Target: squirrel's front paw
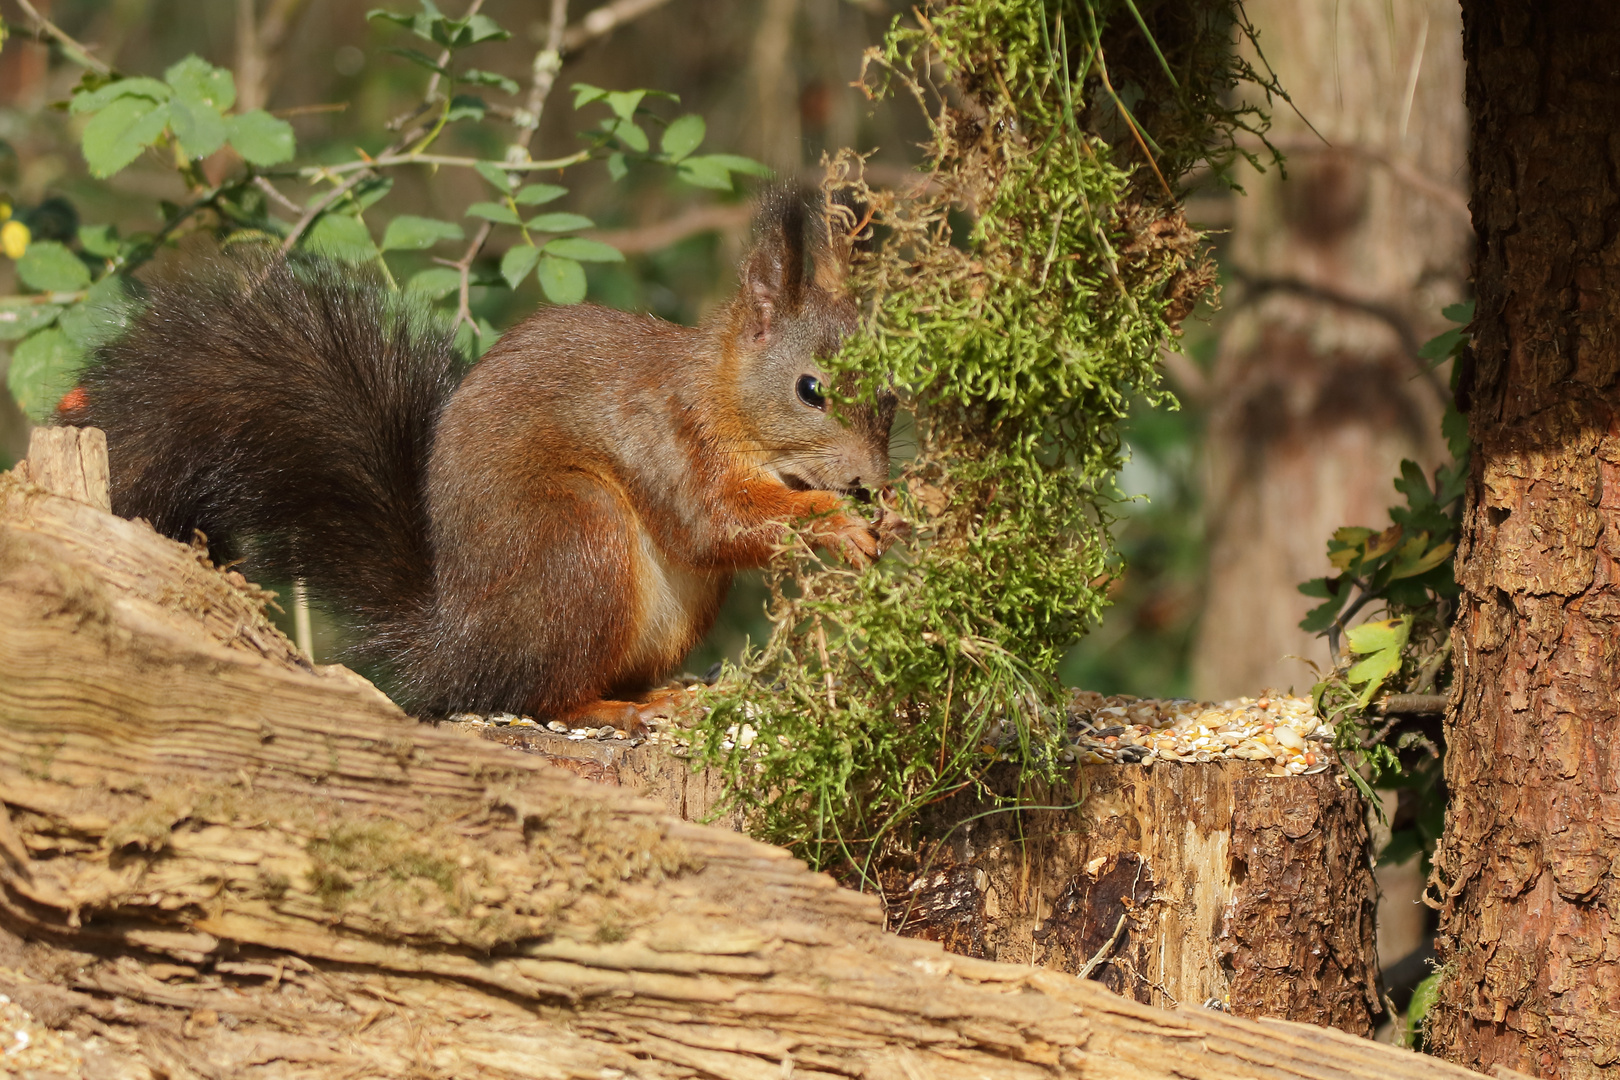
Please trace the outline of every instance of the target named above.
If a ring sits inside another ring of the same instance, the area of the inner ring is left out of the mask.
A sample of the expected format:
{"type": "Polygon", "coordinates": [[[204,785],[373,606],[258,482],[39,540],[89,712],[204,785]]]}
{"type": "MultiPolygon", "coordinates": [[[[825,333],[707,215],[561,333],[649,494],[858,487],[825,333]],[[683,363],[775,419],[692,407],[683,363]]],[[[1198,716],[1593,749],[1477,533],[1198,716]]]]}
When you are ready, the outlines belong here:
{"type": "Polygon", "coordinates": [[[881,555],[883,548],[873,523],[854,518],[841,511],[811,521],[809,531],[817,545],[833,551],[857,569],[868,566],[881,555]]]}

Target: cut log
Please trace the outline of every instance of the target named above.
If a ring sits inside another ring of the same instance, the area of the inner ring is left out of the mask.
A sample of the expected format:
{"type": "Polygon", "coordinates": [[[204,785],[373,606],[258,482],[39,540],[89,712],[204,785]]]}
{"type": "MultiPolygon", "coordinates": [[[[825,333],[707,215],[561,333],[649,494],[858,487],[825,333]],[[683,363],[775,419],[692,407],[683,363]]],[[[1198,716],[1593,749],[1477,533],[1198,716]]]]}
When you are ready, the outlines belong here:
{"type": "MultiPolygon", "coordinates": [[[[953,953],[1092,975],[1116,991],[1154,1005],[1207,1004],[1245,1017],[1284,1017],[1370,1036],[1381,1013],[1374,941],[1376,895],[1364,802],[1342,773],[1272,778],[1253,762],[1078,766],[1067,789],[1024,790],[1025,811],[999,810],[993,800],[967,792],[929,807],[915,832],[931,839],[885,857],[874,869],[890,930],[938,942],[953,953]]],[[[741,826],[735,815],[714,816],[724,794],[717,775],[692,769],[664,745],[574,739],[535,727],[467,726],[465,730],[536,755],[595,782],[628,787],[686,819],[741,826]]],[[[989,779],[992,792],[1010,797],[1023,782],[1010,765],[989,779]]]]}
{"type": "Polygon", "coordinates": [[[148,529],[46,491],[14,474],[0,475],[0,989],[43,1034],[5,1064],[44,1075],[161,1076],[713,1077],[768,1080],[795,1075],[894,1077],[1466,1077],[1467,1071],[1325,1029],[1241,1019],[1203,1008],[1157,1009],[1060,972],[977,960],[885,933],[878,900],[839,887],[779,851],[732,832],[683,822],[650,804],[483,741],[413,723],[360,679],[307,665],[261,615],[262,593],[148,529]]]}

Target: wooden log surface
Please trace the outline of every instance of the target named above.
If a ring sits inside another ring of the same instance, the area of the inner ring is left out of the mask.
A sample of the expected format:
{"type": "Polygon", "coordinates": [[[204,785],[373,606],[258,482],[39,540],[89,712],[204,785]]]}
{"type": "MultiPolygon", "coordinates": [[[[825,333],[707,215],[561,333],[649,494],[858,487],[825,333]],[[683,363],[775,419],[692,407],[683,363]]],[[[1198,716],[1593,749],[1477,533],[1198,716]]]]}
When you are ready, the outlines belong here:
{"type": "MultiPolygon", "coordinates": [[[[1364,804],[1342,772],[1274,778],[1254,762],[1230,761],[1076,766],[1067,785],[1022,791],[1028,810],[997,810],[993,800],[968,791],[928,807],[916,832],[926,838],[908,849],[891,851],[873,867],[888,928],[904,935],[936,941],[955,954],[1092,974],[1113,990],[1154,1005],[1206,1004],[1252,1018],[1289,1018],[1370,1036],[1380,1013],[1374,940],[1376,895],[1364,804]]],[[[691,768],[665,745],[579,739],[540,728],[449,725],[540,757],[587,779],[636,791],[682,818],[740,827],[736,814],[715,815],[723,795],[718,776],[691,768]]],[[[1009,765],[991,774],[989,787],[1008,797],[1024,782],[1009,765]]]]}
{"type": "Polygon", "coordinates": [[[95,1077],[711,1077],[770,1080],[797,1075],[889,1077],[1464,1077],[1467,1071],[1330,1030],[1242,1019],[1200,1008],[1157,1009],[1060,972],[951,955],[935,944],[885,934],[878,900],[840,888],[773,847],[672,816],[654,805],[487,742],[416,724],[356,676],[308,666],[263,617],[258,590],[142,526],[46,491],[15,473],[0,475],[0,993],[31,1014],[41,1038],[4,1059],[12,1071],[95,1077]]]}

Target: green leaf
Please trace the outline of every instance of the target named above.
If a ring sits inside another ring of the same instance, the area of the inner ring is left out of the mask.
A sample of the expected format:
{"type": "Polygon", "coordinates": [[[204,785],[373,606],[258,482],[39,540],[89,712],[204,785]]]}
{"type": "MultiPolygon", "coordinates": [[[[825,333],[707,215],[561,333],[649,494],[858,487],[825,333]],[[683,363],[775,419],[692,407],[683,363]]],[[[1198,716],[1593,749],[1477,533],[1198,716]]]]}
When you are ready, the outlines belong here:
{"type": "Polygon", "coordinates": [[[581,302],[586,297],[587,283],[583,269],[579,263],[571,259],[559,258],[548,254],[541,257],[538,269],[538,279],[548,300],[557,305],[569,305],[581,302]]]}
{"type": "MultiPolygon", "coordinates": [[[[1448,447],[1454,459],[1461,461],[1466,458],[1471,444],[1468,432],[1468,421],[1466,416],[1456,409],[1455,404],[1448,404],[1442,420],[1442,432],[1447,441],[1448,447]]],[[[1450,498],[1443,501],[1449,504],[1450,498]]]]}
{"type": "Polygon", "coordinates": [[[99,178],[107,178],[131,163],[148,146],[152,145],[162,134],[169,120],[169,104],[140,96],[119,97],[97,112],[85,126],[82,136],[82,151],[93,175],[99,178]]]}
{"type": "Polygon", "coordinates": [[[649,91],[642,89],[626,91],[608,92],[605,96],[606,102],[616,115],[623,121],[629,121],[649,91]]]}
{"type": "Polygon", "coordinates": [[[684,181],[695,186],[715,190],[732,191],[731,173],[725,166],[715,161],[714,155],[688,157],[680,163],[677,174],[684,181]]]}
{"type": "Polygon", "coordinates": [[[558,237],[548,242],[544,249],[548,254],[584,262],[624,262],[624,256],[619,250],[606,243],[592,239],[576,237],[558,237]]]}
{"type": "Polygon", "coordinates": [[[1326,602],[1312,609],[1300,623],[1299,627],[1307,632],[1315,634],[1324,632],[1334,623],[1349,594],[1349,590],[1345,590],[1341,595],[1329,598],[1326,602]]]}
{"type": "Polygon", "coordinates": [[[604,89],[581,82],[575,82],[571,87],[575,94],[574,105],[576,110],[586,105],[601,100],[607,96],[608,92],[604,89]]]}
{"type": "Polygon", "coordinates": [[[552,201],[566,194],[569,189],[553,184],[538,183],[524,186],[514,197],[514,201],[521,205],[541,205],[552,201]]]}
{"type": "Polygon", "coordinates": [[[233,74],[228,70],[215,67],[197,56],[191,55],[171,66],[165,71],[165,80],[173,89],[179,99],[196,106],[206,106],[220,113],[227,111],[235,105],[236,91],[233,74]]]}
{"type": "Polygon", "coordinates": [[[350,191],[348,198],[362,211],[368,209],[388,194],[394,184],[393,176],[376,176],[367,179],[358,184],[350,191]]]}
{"type": "Polygon", "coordinates": [[[612,180],[617,181],[622,180],[629,171],[625,156],[622,152],[616,152],[609,155],[606,160],[608,171],[612,180]]]}
{"type": "Polygon", "coordinates": [[[332,212],[322,215],[306,235],[304,245],[311,250],[341,261],[353,264],[362,264],[375,258],[378,252],[364,223],[350,215],[332,212]]]}
{"type": "Polygon", "coordinates": [[[74,114],[95,113],[117,100],[126,97],[140,97],[154,104],[166,103],[173,95],[171,88],[158,80],[143,77],[118,80],[92,91],[81,91],[74,94],[70,104],[70,112],[74,114]]]}
{"type": "Polygon", "coordinates": [[[13,302],[0,304],[0,340],[18,340],[53,323],[64,308],[57,305],[13,302]]]}
{"type": "Polygon", "coordinates": [[[295,134],[290,124],[262,110],[253,110],[230,118],[228,141],[250,164],[261,168],[275,165],[292,159],[295,152],[295,134]]]}
{"type": "Polygon", "coordinates": [[[421,294],[437,301],[460,290],[460,275],[457,270],[445,267],[434,267],[420,272],[413,276],[406,285],[406,292],[421,294]]]}
{"type": "Polygon", "coordinates": [[[380,250],[424,250],[443,240],[459,240],[464,238],[465,232],[459,225],[449,222],[412,215],[400,215],[392,220],[387,227],[380,250]]]}
{"type": "Polygon", "coordinates": [[[730,171],[764,177],[771,177],[774,171],[762,163],[744,156],[726,153],[706,155],[711,160],[730,171]]]}
{"type": "Polygon", "coordinates": [[[677,162],[691,154],[702,142],[706,133],[706,126],[702,117],[694,114],[687,114],[673,121],[665,130],[661,139],[661,150],[673,160],[677,162]]]}
{"type": "Polygon", "coordinates": [[[73,388],[83,363],[83,355],[64,332],[57,328],[48,328],[39,331],[19,344],[13,352],[8,378],[8,387],[20,407],[36,423],[47,423],[63,396],[73,388]]]}
{"type": "Polygon", "coordinates": [[[510,33],[486,15],[475,14],[464,20],[467,31],[470,40],[466,44],[476,44],[490,40],[503,40],[511,37],[510,33]]]}
{"type": "Polygon", "coordinates": [[[500,337],[499,331],[484,318],[478,318],[477,322],[480,333],[476,336],[468,324],[462,322],[456,327],[455,343],[458,350],[469,359],[475,360],[482,356],[500,337]]]}
{"type": "Polygon", "coordinates": [[[505,205],[491,202],[477,202],[469,206],[466,211],[466,215],[477,217],[501,224],[520,225],[520,218],[511,208],[505,205]]]}
{"type": "Polygon", "coordinates": [[[54,241],[38,241],[31,244],[16,265],[17,275],[27,287],[44,292],[71,292],[87,288],[91,280],[90,271],[80,259],[61,243],[54,241]]]}
{"type": "Polygon", "coordinates": [[[575,213],[563,212],[551,212],[538,215],[526,222],[526,227],[532,230],[550,233],[562,233],[595,227],[592,219],[575,213]]]}
{"type": "Polygon", "coordinates": [[[531,244],[521,244],[513,247],[506,252],[501,261],[501,273],[510,288],[516,289],[522,281],[534,268],[540,256],[540,250],[531,244]]]}
{"type": "Polygon", "coordinates": [[[1431,339],[1421,346],[1418,352],[1420,358],[1439,363],[1452,356],[1468,338],[1467,334],[1459,329],[1451,329],[1431,339]]]}
{"type": "Polygon", "coordinates": [[[384,52],[398,56],[407,60],[416,65],[446,77],[451,77],[452,73],[449,69],[439,64],[435,59],[416,49],[404,47],[387,47],[384,52]]]}
{"type": "Polygon", "coordinates": [[[1302,583],[1297,586],[1297,591],[1306,596],[1327,599],[1336,595],[1336,589],[1329,584],[1329,580],[1325,577],[1319,577],[1302,583]]]}
{"type": "Polygon", "coordinates": [[[504,195],[511,192],[517,181],[516,175],[488,161],[477,161],[474,166],[475,171],[504,195]]]}
{"type": "Polygon", "coordinates": [[[117,255],[121,246],[116,225],[103,224],[92,226],[81,226],[78,231],[78,238],[83,249],[93,255],[104,258],[111,258],[117,255]]]}
{"type": "Polygon", "coordinates": [[[1469,300],[1444,307],[1441,312],[1442,316],[1453,322],[1466,325],[1473,321],[1475,314],[1475,301],[1469,300]]]}
{"type": "Polygon", "coordinates": [[[1411,625],[1410,616],[1363,623],[1349,629],[1346,636],[1351,651],[1359,655],[1368,654],[1390,649],[1398,650],[1406,645],[1411,625]]]}
{"type": "Polygon", "coordinates": [[[651,146],[645,131],[631,120],[621,119],[613,126],[612,133],[621,140],[627,148],[639,153],[646,153],[651,146]]]}
{"type": "Polygon", "coordinates": [[[206,103],[191,101],[178,96],[169,103],[170,125],[186,156],[193,159],[205,158],[218,150],[225,144],[230,129],[224,117],[215,109],[206,103]]]}
{"type": "Polygon", "coordinates": [[[1455,549],[1455,544],[1450,541],[1416,555],[1410,561],[1404,557],[1396,563],[1391,575],[1392,579],[1398,579],[1414,577],[1440,565],[1450,558],[1455,549]]]}
{"type": "Polygon", "coordinates": [[[1422,1040],[1425,1018],[1438,999],[1441,972],[1437,970],[1419,982],[1410,999],[1406,1016],[1406,1030],[1403,1042],[1408,1047],[1415,1047],[1422,1040]]]}
{"type": "Polygon", "coordinates": [[[119,336],[127,327],[133,312],[133,307],[125,290],[123,278],[111,274],[91,287],[86,299],[70,308],[61,318],[59,325],[78,348],[87,353],[119,336]]]}
{"type": "Polygon", "coordinates": [[[501,74],[477,69],[468,69],[456,77],[459,81],[471,84],[495,87],[510,95],[518,94],[520,88],[517,82],[501,74]]]}
{"type": "Polygon", "coordinates": [[[451,98],[445,117],[446,123],[469,118],[480,121],[485,117],[487,106],[484,100],[474,95],[457,94],[451,98]]]}

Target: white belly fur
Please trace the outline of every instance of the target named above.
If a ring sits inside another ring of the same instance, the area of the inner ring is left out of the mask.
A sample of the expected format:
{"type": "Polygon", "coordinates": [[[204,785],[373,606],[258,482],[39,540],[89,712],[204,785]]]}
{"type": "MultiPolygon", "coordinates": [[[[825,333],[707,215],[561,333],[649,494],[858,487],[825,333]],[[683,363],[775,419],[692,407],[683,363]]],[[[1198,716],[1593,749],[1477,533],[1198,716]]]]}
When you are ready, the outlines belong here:
{"type": "Polygon", "coordinates": [[[646,530],[638,529],[639,541],[634,552],[637,558],[641,633],[627,653],[626,671],[662,673],[666,667],[678,662],[691,637],[695,624],[712,599],[720,583],[718,574],[693,571],[670,564],[646,530]]]}

